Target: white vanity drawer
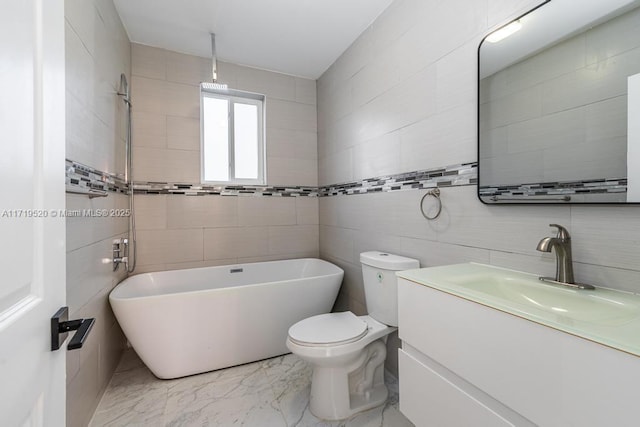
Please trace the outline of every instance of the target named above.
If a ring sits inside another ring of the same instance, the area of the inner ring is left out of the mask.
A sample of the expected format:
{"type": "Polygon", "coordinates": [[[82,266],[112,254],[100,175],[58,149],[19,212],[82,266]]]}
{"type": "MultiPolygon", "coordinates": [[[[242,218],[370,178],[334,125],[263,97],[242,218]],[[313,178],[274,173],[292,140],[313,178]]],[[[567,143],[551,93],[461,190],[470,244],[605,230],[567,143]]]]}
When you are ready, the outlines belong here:
{"type": "MultiPolygon", "coordinates": [[[[415,353],[427,357],[484,393],[537,425],[564,427],[569,426],[637,426],[636,402],[637,386],[640,381],[640,358],[446,293],[399,278],[399,338],[415,353]]],[[[400,384],[414,380],[401,369],[399,378],[400,384]]]]}
{"type": "Polygon", "coordinates": [[[401,412],[418,427],[444,427],[466,427],[470,426],[479,427],[491,427],[512,426],[516,425],[504,419],[486,406],[429,367],[423,364],[401,349],[399,353],[399,381],[400,408],[401,412]]]}

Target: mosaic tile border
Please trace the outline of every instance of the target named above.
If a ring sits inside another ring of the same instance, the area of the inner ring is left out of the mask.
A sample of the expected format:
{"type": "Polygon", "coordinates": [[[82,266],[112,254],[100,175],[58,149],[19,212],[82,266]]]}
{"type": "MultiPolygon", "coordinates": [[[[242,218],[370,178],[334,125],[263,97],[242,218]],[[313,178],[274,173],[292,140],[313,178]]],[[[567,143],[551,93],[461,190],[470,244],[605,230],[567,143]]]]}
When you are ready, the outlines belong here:
{"type": "Polygon", "coordinates": [[[598,179],[579,181],[555,182],[535,183],[507,186],[484,186],[479,188],[479,195],[482,197],[514,198],[526,196],[563,196],[576,194],[594,194],[617,193],[623,193],[627,192],[627,178],[605,178],[598,179]]]}
{"type": "Polygon", "coordinates": [[[278,197],[318,197],[318,187],[296,186],[218,186],[212,185],[169,183],[157,182],[134,182],[134,194],[174,194],[196,196],[210,195],[233,196],[255,196],[278,197]]]}
{"type": "MultiPolygon", "coordinates": [[[[429,188],[472,185],[477,184],[477,162],[449,166],[371,178],[350,182],[319,187],[305,186],[224,186],[159,182],[134,182],[133,189],[135,194],[171,194],[197,196],[209,195],[232,196],[298,197],[325,197],[343,195],[363,194],[377,192],[402,191],[429,188]]],[[[66,164],[66,179],[68,191],[87,193],[92,190],[128,193],[128,185],[121,177],[99,171],[95,169],[67,159],[66,164]]]]}
{"type": "MultiPolygon", "coordinates": [[[[477,161],[444,167],[377,177],[356,181],[319,187],[303,186],[226,186],[157,182],[136,182],[133,186],[135,194],[172,194],[197,196],[208,195],[233,196],[298,197],[325,197],[395,191],[402,191],[429,188],[474,185],[478,183],[478,168],[477,161]]],[[[479,196],[488,198],[517,199],[531,197],[625,193],[627,189],[627,178],[604,178],[578,181],[534,183],[516,185],[494,186],[484,186],[479,188],[479,196]]],[[[127,194],[129,187],[121,176],[107,173],[65,158],[66,180],[67,192],[85,194],[100,191],[127,194]]]]}
{"type": "Polygon", "coordinates": [[[65,176],[66,190],[71,193],[84,194],[90,194],[90,192],[101,191],[127,194],[128,190],[128,184],[120,176],[100,171],[96,169],[65,158],[65,176]]]}
{"type": "Polygon", "coordinates": [[[401,191],[427,188],[461,186],[477,184],[477,162],[473,162],[439,168],[417,171],[367,179],[359,181],[320,187],[320,197],[340,195],[365,194],[375,192],[401,191]]]}
{"type": "Polygon", "coordinates": [[[391,175],[320,187],[294,186],[214,186],[156,182],[134,182],[134,194],[172,194],[195,195],[252,196],[297,197],[325,197],[339,195],[347,195],[394,191],[410,190],[426,188],[472,185],[477,183],[477,162],[439,168],[391,175]]]}

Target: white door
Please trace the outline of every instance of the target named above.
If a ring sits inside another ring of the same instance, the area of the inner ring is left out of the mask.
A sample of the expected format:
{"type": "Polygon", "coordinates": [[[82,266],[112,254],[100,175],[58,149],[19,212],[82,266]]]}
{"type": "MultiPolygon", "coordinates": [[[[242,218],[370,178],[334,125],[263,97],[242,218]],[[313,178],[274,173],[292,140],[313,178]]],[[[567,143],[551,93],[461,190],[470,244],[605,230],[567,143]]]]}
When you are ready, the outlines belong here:
{"type": "Polygon", "coordinates": [[[0,6],[0,278],[0,425],[5,426],[65,426],[65,349],[51,352],[50,318],[65,301],[65,224],[63,218],[53,217],[65,206],[64,183],[65,72],[64,63],[64,0],[1,0],[0,6]]]}

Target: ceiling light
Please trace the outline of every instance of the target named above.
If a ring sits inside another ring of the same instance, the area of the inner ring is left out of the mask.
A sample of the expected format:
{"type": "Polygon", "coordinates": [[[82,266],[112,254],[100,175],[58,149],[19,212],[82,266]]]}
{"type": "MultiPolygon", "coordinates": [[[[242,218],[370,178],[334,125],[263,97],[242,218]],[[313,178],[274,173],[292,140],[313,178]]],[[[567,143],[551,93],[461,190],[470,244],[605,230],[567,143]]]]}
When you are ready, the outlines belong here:
{"type": "Polygon", "coordinates": [[[495,31],[487,36],[486,39],[488,42],[495,43],[513,34],[522,28],[522,24],[521,24],[520,20],[516,20],[505,26],[495,31]]]}

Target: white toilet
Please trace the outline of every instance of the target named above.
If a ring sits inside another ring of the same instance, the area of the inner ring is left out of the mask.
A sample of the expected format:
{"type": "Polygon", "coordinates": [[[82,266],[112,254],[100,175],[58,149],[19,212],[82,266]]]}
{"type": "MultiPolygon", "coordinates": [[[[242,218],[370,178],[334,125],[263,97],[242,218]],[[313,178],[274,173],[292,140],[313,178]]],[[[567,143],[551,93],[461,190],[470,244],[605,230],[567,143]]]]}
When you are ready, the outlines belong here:
{"type": "Polygon", "coordinates": [[[357,316],[350,312],[322,314],[305,319],[293,325],[289,330],[286,345],[292,352],[313,365],[313,371],[310,400],[310,410],[316,417],[327,420],[339,420],[384,403],[388,394],[384,381],[384,363],[386,356],[386,336],[396,330],[398,323],[397,294],[397,280],[395,272],[420,267],[417,260],[380,252],[365,252],[360,255],[368,316],[357,316]]]}

